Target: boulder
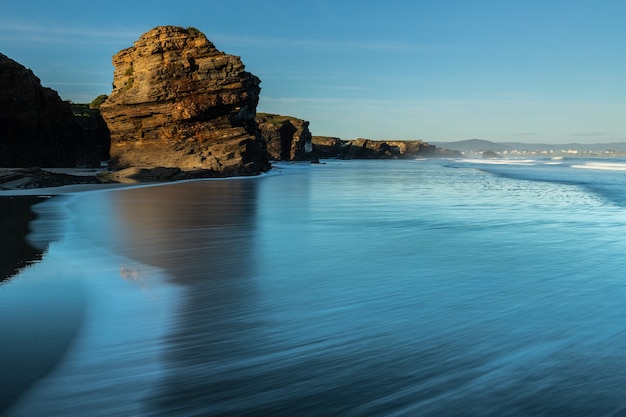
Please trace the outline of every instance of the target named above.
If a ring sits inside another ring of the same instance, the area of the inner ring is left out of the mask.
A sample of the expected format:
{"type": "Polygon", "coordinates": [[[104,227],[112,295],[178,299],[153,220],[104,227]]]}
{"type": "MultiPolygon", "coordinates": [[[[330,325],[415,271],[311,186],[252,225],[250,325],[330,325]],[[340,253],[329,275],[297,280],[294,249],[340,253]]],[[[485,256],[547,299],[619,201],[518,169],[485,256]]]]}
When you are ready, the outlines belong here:
{"type": "Polygon", "coordinates": [[[63,101],[55,90],[42,86],[39,78],[30,70],[4,55],[0,53],[0,167],[96,167],[100,164],[93,145],[73,117],[69,102],[63,101]]]}
{"type": "Polygon", "coordinates": [[[111,165],[115,168],[140,167],[144,168],[177,167],[184,171],[209,172],[217,176],[258,174],[269,169],[268,155],[261,139],[255,119],[260,90],[258,77],[246,71],[239,57],[220,52],[198,29],[169,26],[159,26],[145,33],[130,48],[122,50],[113,57],[114,72],[113,91],[99,109],[111,132],[111,165]]]}
{"type": "Polygon", "coordinates": [[[309,130],[309,122],[304,120],[289,116],[283,116],[274,114],[258,113],[256,119],[264,142],[271,159],[276,160],[289,161],[298,161],[315,159],[312,154],[313,149],[311,132],[309,130]]]}

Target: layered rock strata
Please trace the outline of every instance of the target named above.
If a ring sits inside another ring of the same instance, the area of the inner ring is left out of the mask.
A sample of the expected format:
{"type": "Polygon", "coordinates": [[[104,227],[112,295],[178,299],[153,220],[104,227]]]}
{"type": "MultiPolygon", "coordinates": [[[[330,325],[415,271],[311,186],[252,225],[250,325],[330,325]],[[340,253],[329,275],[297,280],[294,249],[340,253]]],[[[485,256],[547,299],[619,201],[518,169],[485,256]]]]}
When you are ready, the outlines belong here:
{"type": "Polygon", "coordinates": [[[111,162],[117,168],[134,167],[175,167],[187,172],[209,172],[216,175],[238,175],[255,174],[269,169],[268,156],[254,120],[260,91],[260,79],[246,71],[239,57],[220,52],[198,29],[162,26],[153,29],[144,34],[129,48],[121,51],[113,57],[114,72],[113,91],[99,109],[111,133],[111,162]]]}
{"type": "Polygon", "coordinates": [[[69,103],[62,100],[56,91],[42,86],[38,77],[30,70],[4,55],[0,53],[0,167],[77,167],[94,167],[99,165],[94,146],[74,118],[69,103]]]}
{"type": "Polygon", "coordinates": [[[271,159],[285,161],[290,160],[295,161],[310,160],[315,157],[312,153],[313,149],[311,132],[309,130],[309,122],[304,120],[289,116],[284,116],[273,114],[259,113],[256,118],[260,131],[268,152],[271,159]]]}

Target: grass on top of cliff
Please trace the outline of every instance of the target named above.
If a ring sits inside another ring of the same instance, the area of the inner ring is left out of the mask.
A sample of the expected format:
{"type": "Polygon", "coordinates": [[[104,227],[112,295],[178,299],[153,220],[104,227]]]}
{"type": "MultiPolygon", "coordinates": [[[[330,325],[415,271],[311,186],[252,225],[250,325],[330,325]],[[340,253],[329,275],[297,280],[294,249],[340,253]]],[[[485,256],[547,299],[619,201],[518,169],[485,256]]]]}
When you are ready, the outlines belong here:
{"type": "Polygon", "coordinates": [[[261,113],[257,113],[256,119],[259,124],[263,123],[267,123],[275,125],[282,125],[286,121],[292,120],[294,117],[280,115],[276,114],[261,113]]]}
{"type": "Polygon", "coordinates": [[[187,27],[185,29],[188,35],[198,37],[206,38],[206,36],[203,32],[196,28],[191,26],[187,27]]]}
{"type": "Polygon", "coordinates": [[[100,110],[96,109],[90,108],[89,104],[75,103],[70,103],[70,105],[72,112],[75,117],[93,117],[94,114],[98,114],[100,110]]]}

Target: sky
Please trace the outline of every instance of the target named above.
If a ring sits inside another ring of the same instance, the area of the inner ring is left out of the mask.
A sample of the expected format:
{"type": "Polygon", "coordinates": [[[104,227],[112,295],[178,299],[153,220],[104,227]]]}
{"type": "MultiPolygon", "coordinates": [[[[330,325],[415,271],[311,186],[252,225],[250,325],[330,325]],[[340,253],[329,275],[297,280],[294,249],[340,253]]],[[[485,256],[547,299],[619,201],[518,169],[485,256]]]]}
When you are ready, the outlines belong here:
{"type": "Polygon", "coordinates": [[[101,94],[110,94],[113,77],[112,55],[130,46],[145,32],[159,25],[193,26],[204,32],[220,51],[240,56],[248,71],[262,79],[258,111],[288,115],[308,120],[312,134],[350,139],[358,138],[410,140],[419,139],[429,142],[452,141],[476,138],[500,142],[511,141],[533,143],[602,143],[626,140],[626,0],[466,0],[402,0],[368,1],[339,0],[291,1],[273,0],[137,1],[1,0],[0,5],[0,52],[30,69],[41,79],[43,85],[57,90],[63,99],[86,103],[101,94]]]}

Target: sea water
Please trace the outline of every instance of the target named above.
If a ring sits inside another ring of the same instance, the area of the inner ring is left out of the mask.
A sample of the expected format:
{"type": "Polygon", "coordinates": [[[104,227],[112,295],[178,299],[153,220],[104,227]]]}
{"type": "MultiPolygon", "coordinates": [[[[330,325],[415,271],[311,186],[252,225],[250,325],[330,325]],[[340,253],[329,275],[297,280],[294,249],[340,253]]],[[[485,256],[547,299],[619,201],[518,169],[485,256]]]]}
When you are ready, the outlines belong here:
{"type": "Polygon", "coordinates": [[[197,181],[53,198],[38,206],[31,242],[47,247],[43,258],[0,287],[0,322],[3,357],[13,358],[3,365],[5,411],[8,416],[600,416],[626,416],[626,160],[575,159],[332,161],[318,165],[279,164],[270,176],[242,179],[197,181]]]}

